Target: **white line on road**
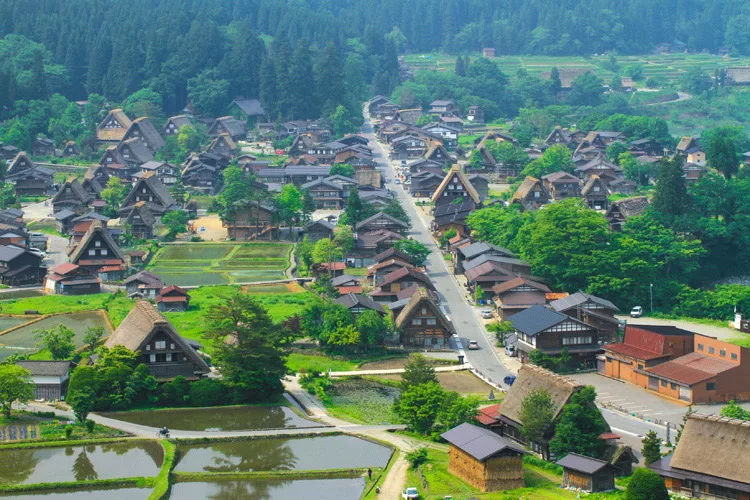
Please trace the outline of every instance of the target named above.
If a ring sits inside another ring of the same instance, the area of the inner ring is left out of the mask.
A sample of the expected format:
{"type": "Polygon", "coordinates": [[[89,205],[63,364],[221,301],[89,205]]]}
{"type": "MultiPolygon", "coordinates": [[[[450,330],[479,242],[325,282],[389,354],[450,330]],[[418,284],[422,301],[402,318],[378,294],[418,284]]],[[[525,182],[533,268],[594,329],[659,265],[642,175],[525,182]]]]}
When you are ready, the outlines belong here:
{"type": "Polygon", "coordinates": [[[611,426],[611,430],[622,434],[625,434],[640,438],[643,437],[641,434],[634,433],[626,430],[620,429],[611,426]]]}

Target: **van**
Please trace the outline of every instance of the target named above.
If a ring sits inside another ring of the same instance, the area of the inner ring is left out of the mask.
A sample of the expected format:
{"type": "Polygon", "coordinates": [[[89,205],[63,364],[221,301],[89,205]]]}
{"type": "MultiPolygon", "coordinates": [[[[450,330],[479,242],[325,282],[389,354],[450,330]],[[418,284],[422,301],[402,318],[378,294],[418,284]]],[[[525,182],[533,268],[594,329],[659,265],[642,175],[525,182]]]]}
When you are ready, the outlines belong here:
{"type": "Polygon", "coordinates": [[[637,306],[633,307],[629,315],[633,318],[637,318],[641,317],[643,313],[643,309],[642,306],[637,306]]]}

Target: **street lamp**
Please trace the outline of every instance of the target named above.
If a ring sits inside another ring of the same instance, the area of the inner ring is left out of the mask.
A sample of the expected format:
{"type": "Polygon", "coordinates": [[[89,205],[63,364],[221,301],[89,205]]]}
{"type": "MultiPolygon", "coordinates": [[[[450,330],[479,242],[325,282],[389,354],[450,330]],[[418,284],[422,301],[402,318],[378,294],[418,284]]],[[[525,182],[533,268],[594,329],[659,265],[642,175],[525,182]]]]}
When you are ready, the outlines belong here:
{"type": "Polygon", "coordinates": [[[653,312],[653,283],[650,283],[650,310],[652,314],[653,312]]]}

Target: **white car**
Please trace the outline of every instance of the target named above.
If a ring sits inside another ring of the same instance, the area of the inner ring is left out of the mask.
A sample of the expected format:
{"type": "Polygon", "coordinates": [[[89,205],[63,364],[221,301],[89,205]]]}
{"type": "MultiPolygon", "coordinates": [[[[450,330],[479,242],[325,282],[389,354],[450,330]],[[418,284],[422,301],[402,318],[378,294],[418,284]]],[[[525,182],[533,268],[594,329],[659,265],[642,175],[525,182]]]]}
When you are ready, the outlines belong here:
{"type": "Polygon", "coordinates": [[[637,306],[633,307],[630,313],[630,316],[634,318],[638,318],[642,316],[643,312],[643,310],[642,306],[637,306]]]}
{"type": "Polygon", "coordinates": [[[489,309],[483,309],[480,314],[483,319],[491,319],[493,316],[492,311],[489,309]]]}
{"type": "Polygon", "coordinates": [[[402,494],[402,499],[407,500],[418,499],[419,495],[418,491],[416,487],[409,487],[404,490],[402,494]]]}
{"type": "Polygon", "coordinates": [[[471,350],[478,350],[479,348],[478,342],[474,340],[470,340],[468,343],[468,349],[471,350]]]}

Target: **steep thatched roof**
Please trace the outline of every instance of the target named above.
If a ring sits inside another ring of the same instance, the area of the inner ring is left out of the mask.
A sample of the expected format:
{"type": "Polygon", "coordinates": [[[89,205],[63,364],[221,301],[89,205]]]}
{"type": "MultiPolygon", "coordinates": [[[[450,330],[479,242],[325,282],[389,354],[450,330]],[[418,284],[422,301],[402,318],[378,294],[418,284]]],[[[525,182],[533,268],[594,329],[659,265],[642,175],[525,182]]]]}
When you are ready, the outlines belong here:
{"type": "Polygon", "coordinates": [[[210,369],[206,363],[177,331],[164,315],[158,312],[153,305],[145,301],[137,301],[134,307],[116,330],[106,339],[105,346],[111,348],[117,345],[121,345],[133,351],[139,351],[157,329],[167,334],[170,338],[195,365],[197,369],[204,373],[209,373],[210,369]]]}
{"type": "Polygon", "coordinates": [[[396,318],[396,326],[401,329],[408,324],[413,314],[417,311],[419,307],[428,307],[435,315],[440,325],[452,334],[456,333],[451,323],[434,300],[430,296],[425,288],[419,288],[396,318]]]}
{"type": "Polygon", "coordinates": [[[512,198],[512,200],[525,200],[531,191],[537,186],[546,193],[546,191],[539,179],[529,176],[527,176],[524,180],[519,186],[512,198]]]}
{"type": "Polygon", "coordinates": [[[94,220],[80,242],[75,248],[71,254],[69,260],[73,263],[77,263],[79,259],[85,257],[84,253],[88,248],[93,238],[98,234],[105,243],[107,247],[112,254],[110,258],[122,260],[124,262],[125,258],[121,250],[112,237],[106,226],[99,220],[94,220]]]}
{"type": "Polygon", "coordinates": [[[473,202],[477,204],[481,203],[481,199],[477,191],[471,183],[463,170],[456,163],[446,175],[439,187],[435,191],[432,197],[432,201],[435,202],[442,196],[444,191],[448,189],[448,185],[457,177],[459,182],[473,202]]]}
{"type": "Polygon", "coordinates": [[[617,208],[623,216],[627,218],[642,215],[648,206],[649,204],[648,198],[644,196],[638,196],[640,197],[627,198],[619,200],[613,202],[609,212],[611,212],[613,208],[617,207],[617,208]]]}
{"type": "Polygon", "coordinates": [[[700,414],[692,414],[685,425],[680,441],[672,457],[671,464],[672,469],[679,469],[750,484],[750,422],[700,414]]]}
{"type": "Polygon", "coordinates": [[[550,395],[554,409],[554,418],[557,418],[563,407],[569,400],[572,395],[583,387],[574,380],[558,375],[539,367],[525,363],[519,371],[516,379],[507,394],[499,409],[499,414],[509,419],[519,423],[522,404],[524,398],[537,389],[545,389],[550,395]]]}

